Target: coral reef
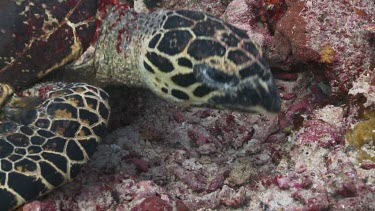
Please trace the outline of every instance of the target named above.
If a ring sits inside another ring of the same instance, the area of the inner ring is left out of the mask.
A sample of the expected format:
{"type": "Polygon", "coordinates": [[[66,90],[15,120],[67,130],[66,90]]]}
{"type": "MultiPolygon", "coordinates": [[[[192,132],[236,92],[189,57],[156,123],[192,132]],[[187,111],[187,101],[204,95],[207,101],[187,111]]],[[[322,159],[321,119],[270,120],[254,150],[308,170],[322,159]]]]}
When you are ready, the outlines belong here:
{"type": "Polygon", "coordinates": [[[375,74],[371,71],[367,71],[358,78],[358,80],[353,83],[353,88],[349,92],[352,98],[352,102],[351,111],[356,114],[356,118],[358,121],[353,122],[349,128],[346,133],[346,139],[349,146],[352,146],[356,149],[352,152],[355,153],[358,160],[361,164],[363,168],[375,168],[375,134],[374,130],[375,126],[375,114],[374,107],[375,103],[374,92],[374,86],[373,82],[375,78],[375,74]]]}
{"type": "Polygon", "coordinates": [[[352,1],[346,0],[333,2],[329,1],[289,1],[288,10],[284,17],[277,24],[273,44],[274,50],[270,55],[271,60],[284,69],[288,69],[308,66],[315,76],[315,80],[319,82],[323,80],[331,86],[333,96],[343,98],[352,86],[352,82],[363,72],[374,67],[374,53],[369,34],[371,32],[365,32],[374,21],[373,9],[375,5],[374,1],[352,1]]]}
{"type": "Polygon", "coordinates": [[[262,46],[274,72],[282,99],[282,109],[278,115],[248,114],[202,108],[187,108],[170,105],[144,90],[138,90],[113,88],[109,90],[113,100],[113,115],[110,133],[99,147],[89,165],[85,167],[76,180],[44,198],[25,205],[22,210],[210,210],[375,210],[375,115],[374,111],[375,99],[375,47],[374,43],[375,2],[370,0],[353,1],[345,0],[336,1],[286,0],[181,1],[163,0],[159,1],[149,1],[143,10],[161,8],[184,8],[204,10],[222,18],[243,29],[262,46]]]}

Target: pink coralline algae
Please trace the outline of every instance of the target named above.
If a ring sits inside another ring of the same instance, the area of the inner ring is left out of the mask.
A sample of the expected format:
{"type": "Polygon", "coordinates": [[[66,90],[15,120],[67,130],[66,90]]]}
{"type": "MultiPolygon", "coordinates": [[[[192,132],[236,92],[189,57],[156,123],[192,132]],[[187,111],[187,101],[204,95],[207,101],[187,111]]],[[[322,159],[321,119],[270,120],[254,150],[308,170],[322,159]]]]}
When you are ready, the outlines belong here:
{"type": "Polygon", "coordinates": [[[371,24],[373,24],[375,14],[373,9],[375,6],[373,1],[310,1],[306,0],[304,1],[290,1],[288,10],[285,16],[278,22],[275,33],[273,45],[274,47],[270,54],[270,59],[282,68],[288,69],[295,68],[300,69],[307,65],[315,75],[316,80],[323,79],[329,83],[333,95],[343,97],[349,90],[352,86],[352,82],[363,72],[374,66],[374,52],[369,33],[365,31],[371,31],[371,24]]]}
{"type": "Polygon", "coordinates": [[[305,6],[304,2],[296,2],[288,8],[288,10],[285,15],[277,24],[274,38],[274,42],[275,48],[279,56],[283,56],[279,59],[287,62],[291,65],[296,64],[299,62],[304,62],[315,61],[319,58],[319,54],[307,45],[308,38],[305,32],[308,21],[299,14],[304,10],[305,6]]]}
{"type": "Polygon", "coordinates": [[[164,200],[163,201],[160,197],[154,196],[152,197],[147,198],[141,202],[138,206],[131,209],[131,211],[170,211],[174,210],[179,211],[186,211],[190,210],[180,201],[177,201],[175,204],[175,208],[168,202],[164,200]]]}
{"type": "Polygon", "coordinates": [[[342,116],[343,112],[341,108],[330,107],[326,107],[322,110],[318,110],[323,117],[318,118],[312,116],[313,120],[305,120],[303,123],[303,128],[299,131],[297,139],[301,144],[309,144],[315,142],[319,143],[320,147],[325,147],[334,146],[339,144],[343,144],[344,140],[344,125],[340,124],[342,121],[342,116]],[[324,116],[331,116],[332,115],[340,115],[340,117],[330,122],[326,122],[324,119],[324,116]]]}
{"type": "MultiPolygon", "coordinates": [[[[70,188],[75,188],[75,195],[64,196],[60,193],[53,194],[54,196],[54,200],[45,200],[41,202],[36,201],[23,206],[23,211],[42,210],[47,210],[51,211],[56,210],[125,210],[139,211],[154,210],[170,210],[185,211],[189,210],[185,204],[180,200],[173,199],[161,188],[149,181],[137,181],[128,175],[119,173],[115,176],[102,174],[95,172],[85,172],[90,174],[88,177],[73,183],[70,188]]],[[[64,187],[62,193],[72,191],[64,187]]]]}

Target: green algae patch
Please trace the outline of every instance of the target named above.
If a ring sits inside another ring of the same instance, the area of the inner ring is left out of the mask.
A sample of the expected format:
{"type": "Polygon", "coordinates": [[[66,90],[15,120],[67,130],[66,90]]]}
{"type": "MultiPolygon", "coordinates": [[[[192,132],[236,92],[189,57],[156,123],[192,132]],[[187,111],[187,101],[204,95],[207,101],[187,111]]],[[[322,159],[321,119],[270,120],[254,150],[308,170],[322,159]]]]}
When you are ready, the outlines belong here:
{"type": "Polygon", "coordinates": [[[360,163],[365,160],[369,160],[375,163],[375,111],[371,110],[365,110],[361,116],[359,122],[353,128],[348,130],[346,134],[346,139],[349,145],[354,146],[358,152],[358,156],[357,158],[360,163]]]}

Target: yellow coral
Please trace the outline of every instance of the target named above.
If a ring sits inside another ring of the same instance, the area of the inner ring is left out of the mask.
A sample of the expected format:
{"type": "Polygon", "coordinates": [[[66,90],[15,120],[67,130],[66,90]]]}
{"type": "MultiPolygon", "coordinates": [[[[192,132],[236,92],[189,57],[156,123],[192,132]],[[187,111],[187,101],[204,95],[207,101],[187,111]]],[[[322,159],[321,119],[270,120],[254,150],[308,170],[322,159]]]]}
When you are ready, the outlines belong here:
{"type": "Polygon", "coordinates": [[[323,63],[332,63],[332,62],[334,59],[335,53],[333,48],[329,45],[322,47],[320,53],[320,58],[321,56],[320,61],[323,63]]]}

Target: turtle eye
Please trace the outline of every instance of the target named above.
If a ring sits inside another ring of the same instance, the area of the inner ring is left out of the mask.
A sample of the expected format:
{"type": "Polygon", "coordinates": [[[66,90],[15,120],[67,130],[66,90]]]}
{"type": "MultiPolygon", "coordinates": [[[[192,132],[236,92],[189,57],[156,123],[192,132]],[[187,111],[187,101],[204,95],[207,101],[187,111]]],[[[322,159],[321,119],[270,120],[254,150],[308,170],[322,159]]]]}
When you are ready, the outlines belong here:
{"type": "Polygon", "coordinates": [[[224,89],[233,87],[237,85],[238,85],[239,81],[238,77],[235,75],[231,75],[226,73],[222,71],[209,66],[205,64],[196,64],[198,65],[194,65],[193,69],[194,73],[196,76],[197,80],[212,88],[224,89]]]}

